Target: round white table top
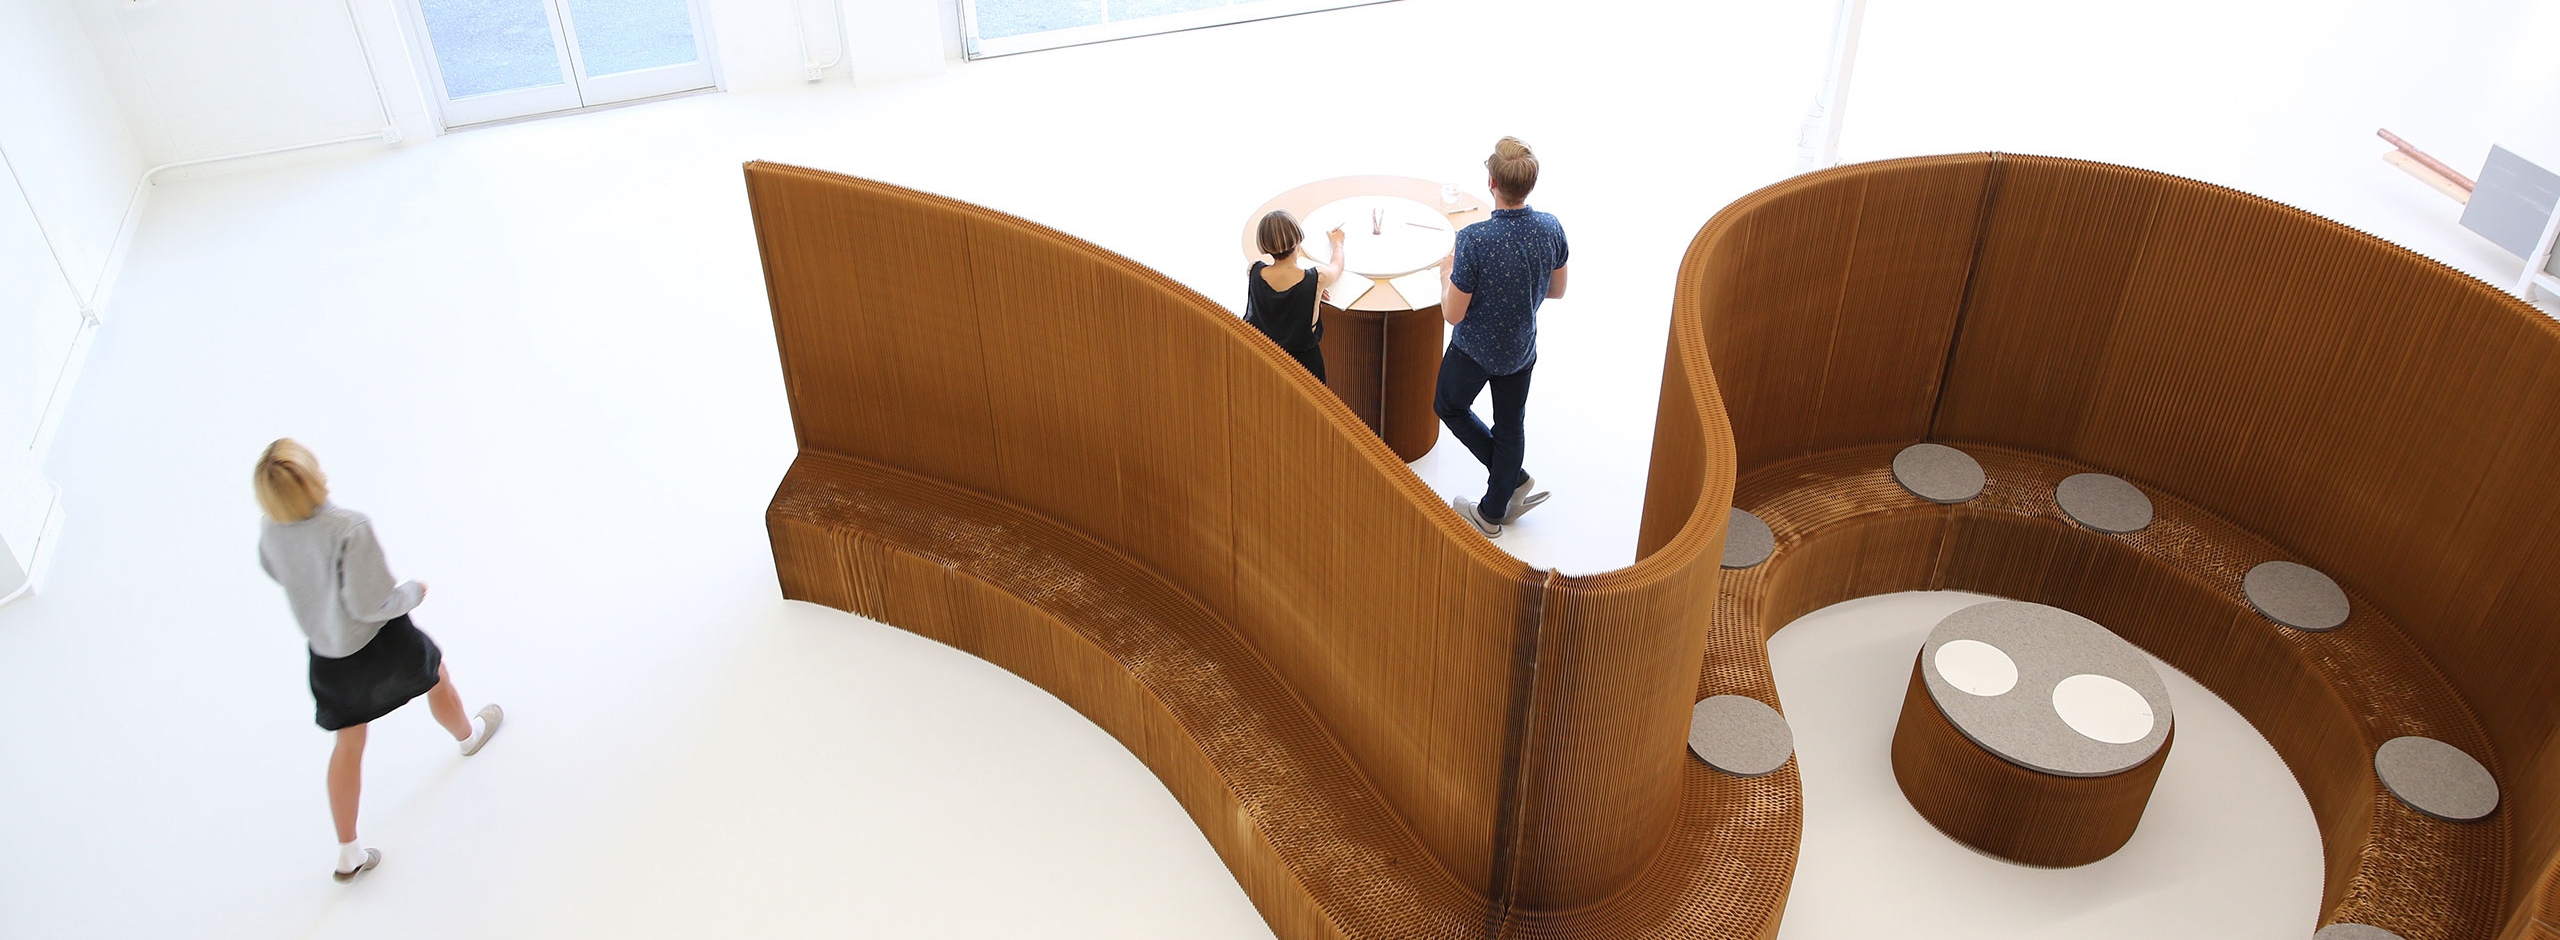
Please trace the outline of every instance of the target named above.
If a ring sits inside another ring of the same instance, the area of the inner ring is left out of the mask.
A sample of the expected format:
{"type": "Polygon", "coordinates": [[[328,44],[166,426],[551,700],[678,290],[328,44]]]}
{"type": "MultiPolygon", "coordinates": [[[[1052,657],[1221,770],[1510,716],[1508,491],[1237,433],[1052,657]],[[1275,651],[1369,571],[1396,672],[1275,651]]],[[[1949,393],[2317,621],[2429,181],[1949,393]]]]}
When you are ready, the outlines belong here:
{"type": "MultiPolygon", "coordinates": [[[[1258,248],[1258,225],[1263,215],[1278,208],[1294,213],[1305,227],[1307,254],[1316,257],[1328,256],[1323,229],[1309,223],[1316,212],[1358,197],[1385,197],[1405,202],[1404,212],[1417,205],[1433,211],[1441,227],[1460,228],[1488,218],[1492,206],[1477,194],[1460,189],[1451,200],[1449,188],[1439,182],[1403,176],[1352,176],[1320,180],[1293,187],[1260,206],[1245,219],[1239,235],[1242,257],[1255,261],[1266,257],[1258,248]]],[[[1369,252],[1385,266],[1372,266],[1355,240],[1346,237],[1346,249],[1358,280],[1342,290],[1329,293],[1327,302],[1342,310],[1395,314],[1437,308],[1438,289],[1424,272],[1455,243],[1453,234],[1436,249],[1398,275],[1378,275],[1403,267],[1396,259],[1410,256],[1405,250],[1382,245],[1383,252],[1369,252]],[[1408,283],[1391,286],[1391,279],[1408,283]]],[[[1346,234],[1366,230],[1367,208],[1352,207],[1346,234]]],[[[1409,228],[1416,237],[1425,236],[1421,227],[1409,228]]],[[[1384,237],[1383,225],[1374,237],[1384,237]]]]}
{"type": "Polygon", "coordinates": [[[1345,270],[1374,279],[1396,278],[1432,267],[1454,247],[1454,229],[1442,211],[1412,199],[1395,196],[1365,195],[1335,200],[1312,211],[1302,223],[1307,237],[1301,250],[1319,265],[1330,260],[1329,232],[1339,225],[1345,233],[1345,270]]]}

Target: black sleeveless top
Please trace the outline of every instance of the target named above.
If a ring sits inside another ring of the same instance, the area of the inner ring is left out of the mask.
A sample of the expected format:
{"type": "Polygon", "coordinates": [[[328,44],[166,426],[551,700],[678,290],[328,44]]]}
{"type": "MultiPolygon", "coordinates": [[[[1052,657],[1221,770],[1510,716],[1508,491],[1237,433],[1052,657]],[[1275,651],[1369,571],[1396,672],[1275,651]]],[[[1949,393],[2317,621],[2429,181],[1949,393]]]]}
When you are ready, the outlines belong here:
{"type": "Polygon", "coordinates": [[[1270,264],[1256,261],[1249,271],[1248,299],[1245,319],[1283,349],[1295,353],[1317,349],[1322,333],[1321,324],[1314,322],[1320,289],[1316,272],[1308,271],[1297,284],[1284,291],[1273,289],[1260,273],[1270,264]]]}

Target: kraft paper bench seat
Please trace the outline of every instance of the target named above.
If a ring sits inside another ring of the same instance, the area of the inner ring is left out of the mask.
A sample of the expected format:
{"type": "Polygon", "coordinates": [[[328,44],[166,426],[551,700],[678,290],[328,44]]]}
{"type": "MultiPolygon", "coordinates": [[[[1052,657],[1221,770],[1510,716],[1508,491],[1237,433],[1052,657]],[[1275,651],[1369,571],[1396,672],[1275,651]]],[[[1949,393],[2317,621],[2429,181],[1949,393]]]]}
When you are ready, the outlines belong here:
{"type": "Polygon", "coordinates": [[[2478,754],[2486,744],[2475,719],[2439,675],[2409,671],[2404,664],[2423,661],[2404,635],[2367,603],[2340,630],[2316,634],[2287,628],[2260,615],[2242,596],[2242,576],[2259,561],[2284,559],[2277,548],[2170,496],[2150,492],[2157,518],[2141,532],[2109,535],[2078,526],[2052,498],[2059,481],[2094,468],[1967,442],[1962,447],[1984,465],[1988,482],[1980,498],[1958,507],[1931,503],[1910,494],[1891,478],[1892,444],[1846,449],[1771,465],[1738,483],[1736,501],[1767,520],[1780,547],[1767,563],[1749,572],[1727,572],[1718,618],[1758,623],[1773,631],[1821,607],[1858,597],[1913,590],[1962,590],[2048,604],[2088,616],[2203,682],[2264,732],[2301,780],[2331,783],[2305,787],[2329,850],[2325,906],[2352,900],[2346,919],[2404,918],[2495,934],[2472,898],[2495,895],[2506,874],[2504,820],[2456,825],[2425,817],[2390,795],[2365,768],[2396,729],[2417,728],[2478,754]]]}
{"type": "Polygon", "coordinates": [[[862,461],[807,453],[793,464],[767,514],[786,595],[878,619],[970,653],[1061,695],[1157,771],[1234,870],[1321,881],[1298,892],[1254,898],[1275,926],[1291,922],[1327,936],[1329,916],[1317,907],[1273,909],[1272,899],[1368,893],[1401,902],[1349,913],[1382,935],[1441,936],[1475,916],[1478,905],[1433,868],[1426,852],[1363,789],[1323,785],[1355,774],[1324,734],[1252,654],[1195,602],[1121,556],[1031,514],[953,487],[862,461]],[[1326,820],[1324,827],[1293,825],[1291,820],[1326,820]]]}
{"type": "MultiPolygon", "coordinates": [[[[1340,782],[1355,771],[1256,656],[1194,601],[1129,560],[1038,516],[967,491],[855,459],[805,453],[789,471],[767,514],[786,595],[872,617],[960,649],[1054,691],[1141,757],[1176,795],[1241,880],[1252,874],[1300,881],[1294,890],[1251,894],[1282,936],[1468,937],[1484,935],[1486,902],[1456,886],[1384,806],[1340,782]]],[[[1739,780],[1696,765],[1683,773],[1681,825],[1645,878],[1626,895],[1568,920],[1515,913],[1508,928],[1519,937],[1760,937],[1732,925],[1766,920],[1792,868],[1795,779],[1792,763],[1767,780],[1739,780]],[[1736,860],[1753,862],[1758,878],[1738,881],[1726,877],[1736,860]]]]}
{"type": "Polygon", "coordinates": [[[2474,899],[2497,896],[2507,876],[2508,826],[2503,815],[2461,824],[2430,818],[2390,795],[2370,771],[2376,750],[2399,733],[2425,734],[2483,754],[2486,740],[2466,706],[2438,674],[2407,668],[2423,661],[2406,636],[2368,602],[2336,631],[2313,633],[2286,628],[2261,616],[2242,596],[2242,576],[2255,562],[2286,558],[2275,546],[2174,497],[2152,491],[2156,519],[2141,532],[2107,535],[2076,524],[2053,499],[2057,484],[2072,474],[2104,470],[1970,442],[1962,445],[1987,471],[1981,496],[1960,506],[1933,503],[1911,494],[1891,477],[1894,444],[1841,449],[1771,465],[1740,480],[1735,500],[1768,522],[1778,547],[1766,564],[1725,574],[1717,619],[1774,632],[1806,613],[1856,597],[1905,591],[1961,590],[2051,605],[2088,617],[2205,684],[2259,728],[2303,783],[2327,849],[2323,908],[2339,919],[2399,926],[2406,936],[2495,936],[2495,911],[2474,899]],[[2441,934],[2412,930],[2413,924],[2432,924],[2441,934]]]}

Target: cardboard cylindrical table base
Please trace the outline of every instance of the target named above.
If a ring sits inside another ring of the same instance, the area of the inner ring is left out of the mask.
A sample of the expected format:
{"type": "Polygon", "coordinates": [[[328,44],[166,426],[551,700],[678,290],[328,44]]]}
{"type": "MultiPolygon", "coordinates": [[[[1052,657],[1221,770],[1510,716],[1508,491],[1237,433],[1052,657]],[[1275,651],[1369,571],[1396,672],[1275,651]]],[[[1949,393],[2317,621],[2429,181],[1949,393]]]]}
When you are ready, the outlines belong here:
{"type": "Polygon", "coordinates": [[[2020,863],[2043,867],[2072,867],[2102,860],[2123,846],[2135,832],[2174,739],[2174,729],[2152,757],[2120,773],[2096,777],[2064,776],[2028,769],[1990,753],[1963,735],[1943,714],[1924,685],[1917,659],[1892,744],[1892,765],[1898,785],[1915,810],[1946,835],[1986,853],[2020,863]]]}
{"type": "Polygon", "coordinates": [[[1321,344],[1330,389],[1370,428],[1378,433],[1400,458],[1410,463],[1430,451],[1437,441],[1440,426],[1432,405],[1446,330],[1438,305],[1403,311],[1343,310],[1328,303],[1323,308],[1324,334],[1321,344]]]}

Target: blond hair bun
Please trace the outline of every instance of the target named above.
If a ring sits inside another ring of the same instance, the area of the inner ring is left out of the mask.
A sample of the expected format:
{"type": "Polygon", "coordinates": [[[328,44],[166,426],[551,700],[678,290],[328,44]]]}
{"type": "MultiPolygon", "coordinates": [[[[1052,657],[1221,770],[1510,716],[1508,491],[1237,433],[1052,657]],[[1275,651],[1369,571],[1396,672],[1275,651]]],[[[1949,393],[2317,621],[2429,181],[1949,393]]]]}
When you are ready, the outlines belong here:
{"type": "Polygon", "coordinates": [[[1528,145],[1517,137],[1507,136],[1497,141],[1493,154],[1486,159],[1485,164],[1497,194],[1513,202],[1524,202],[1538,180],[1539,165],[1537,157],[1528,145]]]}

